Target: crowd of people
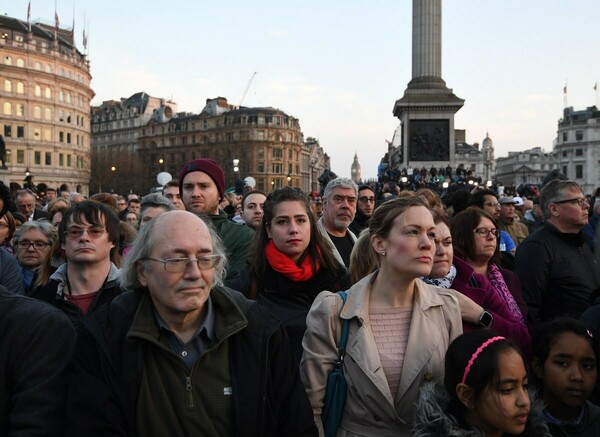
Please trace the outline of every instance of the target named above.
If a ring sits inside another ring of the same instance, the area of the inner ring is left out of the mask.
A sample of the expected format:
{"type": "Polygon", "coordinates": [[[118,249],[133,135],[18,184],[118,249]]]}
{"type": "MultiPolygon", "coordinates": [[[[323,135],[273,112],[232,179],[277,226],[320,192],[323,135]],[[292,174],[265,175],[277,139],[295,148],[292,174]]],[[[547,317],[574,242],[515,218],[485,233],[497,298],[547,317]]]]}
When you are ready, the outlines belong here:
{"type": "MultiPolygon", "coordinates": [[[[266,193],[254,189],[241,194],[226,192],[223,168],[211,158],[189,161],[161,192],[140,196],[97,193],[87,198],[76,192],[30,185],[13,193],[0,182],[0,373],[0,435],[83,435],[406,436],[600,436],[600,392],[597,381],[600,326],[600,248],[596,247],[600,204],[572,181],[557,179],[523,196],[504,196],[489,187],[455,191],[453,199],[424,186],[404,186],[381,197],[377,187],[338,176],[328,182],[318,198],[289,185],[266,193]],[[330,375],[343,372],[342,403],[330,409],[329,399],[339,393],[330,375]]],[[[431,169],[421,180],[437,181],[446,171],[431,169]]]]}

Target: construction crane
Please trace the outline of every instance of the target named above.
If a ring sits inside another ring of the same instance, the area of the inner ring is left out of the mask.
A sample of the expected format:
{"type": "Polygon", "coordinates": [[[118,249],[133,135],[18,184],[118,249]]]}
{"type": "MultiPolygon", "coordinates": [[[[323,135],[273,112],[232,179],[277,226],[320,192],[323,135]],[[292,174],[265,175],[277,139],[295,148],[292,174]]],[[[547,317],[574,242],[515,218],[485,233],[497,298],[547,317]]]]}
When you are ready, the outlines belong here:
{"type": "Polygon", "coordinates": [[[250,87],[252,83],[255,76],[256,76],[257,72],[253,72],[253,73],[249,80],[241,98],[239,102],[239,106],[241,107],[243,102],[250,87]]]}

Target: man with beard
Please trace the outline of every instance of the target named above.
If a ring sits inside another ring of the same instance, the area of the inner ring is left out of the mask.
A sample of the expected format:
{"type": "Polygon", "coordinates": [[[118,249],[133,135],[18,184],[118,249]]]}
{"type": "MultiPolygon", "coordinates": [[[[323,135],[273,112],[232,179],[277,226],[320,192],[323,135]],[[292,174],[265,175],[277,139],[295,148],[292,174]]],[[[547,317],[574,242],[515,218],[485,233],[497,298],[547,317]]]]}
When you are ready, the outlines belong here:
{"type": "Polygon", "coordinates": [[[328,242],[329,242],[334,255],[339,262],[349,268],[350,260],[350,255],[357,238],[353,232],[348,229],[355,217],[358,192],[358,187],[351,179],[339,177],[330,181],[324,189],[323,202],[323,214],[321,218],[317,223],[319,230],[328,242]]]}

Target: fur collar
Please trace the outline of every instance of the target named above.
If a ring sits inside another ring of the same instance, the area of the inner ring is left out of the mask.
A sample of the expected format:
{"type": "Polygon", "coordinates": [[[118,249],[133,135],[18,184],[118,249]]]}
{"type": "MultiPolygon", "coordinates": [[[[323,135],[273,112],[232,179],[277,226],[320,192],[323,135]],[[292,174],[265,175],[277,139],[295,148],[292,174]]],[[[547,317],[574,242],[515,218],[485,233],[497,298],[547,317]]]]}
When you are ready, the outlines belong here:
{"type": "MultiPolygon", "coordinates": [[[[417,415],[413,431],[415,437],[430,437],[439,436],[462,437],[485,437],[485,434],[479,430],[474,428],[463,428],[454,417],[444,412],[450,399],[442,386],[431,383],[427,383],[421,388],[420,397],[417,406],[417,415]]],[[[520,436],[551,437],[542,414],[543,404],[537,398],[534,391],[530,390],[531,409],[525,432],[520,436]]]]}

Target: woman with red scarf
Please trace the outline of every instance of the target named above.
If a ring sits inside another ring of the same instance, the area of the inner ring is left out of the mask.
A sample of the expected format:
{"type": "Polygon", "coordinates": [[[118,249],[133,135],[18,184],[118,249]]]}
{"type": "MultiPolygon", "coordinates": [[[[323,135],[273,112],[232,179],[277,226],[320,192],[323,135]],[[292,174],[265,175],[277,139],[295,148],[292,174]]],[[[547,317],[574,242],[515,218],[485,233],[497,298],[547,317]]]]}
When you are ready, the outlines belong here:
{"type": "Polygon", "coordinates": [[[250,266],[239,273],[229,286],[260,302],[284,323],[298,364],[302,354],[302,340],[306,326],[306,316],[316,296],[323,290],[346,290],[351,284],[346,268],[338,263],[328,245],[317,230],[315,216],[312,214],[308,197],[298,189],[290,187],[283,187],[272,192],[266,197],[263,219],[255,237],[253,254],[250,266]]]}

